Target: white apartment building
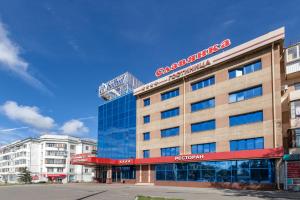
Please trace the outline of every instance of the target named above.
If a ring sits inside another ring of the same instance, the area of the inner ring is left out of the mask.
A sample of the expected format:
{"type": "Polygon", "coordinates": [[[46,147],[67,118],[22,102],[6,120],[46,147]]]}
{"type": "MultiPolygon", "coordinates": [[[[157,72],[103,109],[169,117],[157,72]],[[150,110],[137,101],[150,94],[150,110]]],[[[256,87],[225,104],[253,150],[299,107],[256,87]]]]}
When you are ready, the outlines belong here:
{"type": "Polygon", "coordinates": [[[0,182],[14,183],[18,181],[18,176],[21,168],[26,167],[31,173],[34,182],[44,181],[63,182],[61,183],[74,182],[89,182],[93,180],[94,172],[94,168],[77,165],[71,165],[70,162],[71,157],[76,154],[96,154],[96,140],[84,139],[63,135],[43,135],[38,138],[30,138],[14,142],[5,146],[0,147],[0,182]]]}

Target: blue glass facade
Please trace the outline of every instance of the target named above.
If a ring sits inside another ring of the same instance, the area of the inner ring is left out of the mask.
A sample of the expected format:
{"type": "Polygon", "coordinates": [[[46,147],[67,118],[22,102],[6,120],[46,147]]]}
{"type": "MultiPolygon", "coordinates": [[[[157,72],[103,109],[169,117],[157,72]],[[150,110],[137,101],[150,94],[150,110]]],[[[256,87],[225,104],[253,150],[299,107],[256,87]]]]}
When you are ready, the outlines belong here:
{"type": "Polygon", "coordinates": [[[136,98],[132,93],[128,93],[130,94],[125,95],[99,106],[98,115],[98,157],[107,158],[117,159],[136,158],[136,98]]]}
{"type": "Polygon", "coordinates": [[[274,160],[264,159],[259,160],[243,160],[221,161],[209,161],[205,162],[185,163],[180,163],[166,164],[156,165],[156,180],[161,181],[184,181],[207,182],[229,182],[252,183],[274,183],[274,160]]]}

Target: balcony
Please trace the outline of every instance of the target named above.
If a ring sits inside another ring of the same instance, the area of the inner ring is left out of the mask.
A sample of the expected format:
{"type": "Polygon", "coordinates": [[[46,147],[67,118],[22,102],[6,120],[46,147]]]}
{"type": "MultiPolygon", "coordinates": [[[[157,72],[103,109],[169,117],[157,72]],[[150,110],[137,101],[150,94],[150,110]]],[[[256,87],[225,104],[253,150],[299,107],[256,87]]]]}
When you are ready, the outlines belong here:
{"type": "Polygon", "coordinates": [[[286,65],[286,73],[289,77],[289,75],[297,72],[300,72],[300,60],[297,60],[299,61],[289,64],[286,65]]]}
{"type": "Polygon", "coordinates": [[[287,78],[292,78],[300,74],[298,74],[300,71],[300,44],[296,44],[296,45],[290,47],[286,49],[286,72],[287,78]]]}

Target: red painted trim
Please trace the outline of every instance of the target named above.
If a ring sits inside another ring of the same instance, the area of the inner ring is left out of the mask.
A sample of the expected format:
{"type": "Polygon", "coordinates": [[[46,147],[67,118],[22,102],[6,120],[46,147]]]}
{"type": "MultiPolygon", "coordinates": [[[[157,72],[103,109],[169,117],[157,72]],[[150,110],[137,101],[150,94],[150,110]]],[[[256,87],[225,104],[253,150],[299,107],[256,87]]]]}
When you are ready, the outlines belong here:
{"type": "Polygon", "coordinates": [[[250,159],[273,158],[281,158],[284,154],[283,147],[278,148],[268,149],[254,150],[250,150],[230,152],[221,152],[201,154],[194,154],[175,156],[164,157],[148,158],[129,159],[117,160],[107,158],[89,157],[80,158],[76,157],[76,159],[71,160],[71,164],[88,165],[139,165],[148,164],[171,163],[194,162],[202,161],[206,161],[229,160],[250,159]]]}
{"type": "Polygon", "coordinates": [[[50,178],[61,178],[59,177],[64,178],[68,175],[64,174],[47,174],[46,176],[50,178]]]}

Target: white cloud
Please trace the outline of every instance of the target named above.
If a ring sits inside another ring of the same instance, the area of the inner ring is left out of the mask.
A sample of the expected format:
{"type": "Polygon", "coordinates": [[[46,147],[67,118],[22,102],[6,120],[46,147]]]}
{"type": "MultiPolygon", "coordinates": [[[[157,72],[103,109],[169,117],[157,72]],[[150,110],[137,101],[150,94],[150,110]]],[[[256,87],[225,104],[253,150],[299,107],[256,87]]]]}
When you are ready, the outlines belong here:
{"type": "Polygon", "coordinates": [[[77,119],[72,119],[72,120],[65,122],[63,126],[62,125],[61,130],[64,134],[75,135],[82,135],[80,134],[85,133],[89,132],[89,129],[85,126],[83,122],[77,119]]]}
{"type": "Polygon", "coordinates": [[[26,124],[39,129],[49,129],[54,128],[55,124],[53,119],[49,117],[41,115],[39,112],[39,108],[35,107],[25,106],[19,105],[15,102],[13,101],[8,101],[0,107],[0,111],[6,115],[9,118],[13,120],[19,121],[26,124]]]}
{"type": "Polygon", "coordinates": [[[223,22],[223,26],[229,26],[235,23],[236,21],[237,20],[231,19],[223,22]]]}
{"type": "Polygon", "coordinates": [[[4,129],[0,129],[0,132],[10,132],[18,130],[29,129],[29,127],[25,127],[27,126],[23,127],[12,128],[4,129]]]}
{"type": "Polygon", "coordinates": [[[23,79],[24,81],[33,87],[34,87],[51,95],[51,92],[46,88],[44,84],[34,77],[29,71],[29,63],[20,57],[20,50],[18,45],[12,41],[10,40],[8,31],[5,28],[4,24],[0,21],[0,68],[12,72],[16,75],[23,79]]]}

